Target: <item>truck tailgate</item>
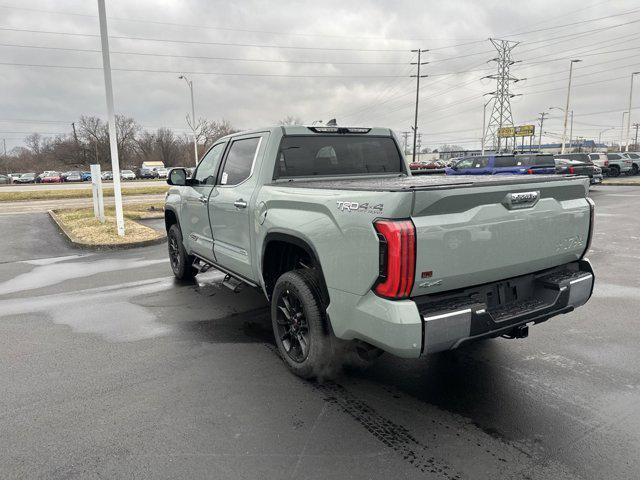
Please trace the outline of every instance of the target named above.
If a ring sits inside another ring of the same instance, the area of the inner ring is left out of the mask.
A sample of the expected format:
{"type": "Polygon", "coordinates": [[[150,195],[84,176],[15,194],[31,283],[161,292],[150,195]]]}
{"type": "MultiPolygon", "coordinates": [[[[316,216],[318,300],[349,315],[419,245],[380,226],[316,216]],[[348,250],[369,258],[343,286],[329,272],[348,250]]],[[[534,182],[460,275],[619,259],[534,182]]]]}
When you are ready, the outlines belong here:
{"type": "Polygon", "coordinates": [[[412,294],[416,296],[451,290],[500,280],[541,270],[577,260],[581,257],[587,245],[590,225],[590,207],[586,197],[589,179],[577,178],[548,182],[529,182],[521,184],[476,186],[465,188],[414,191],[412,218],[416,228],[416,277],[412,294]]]}

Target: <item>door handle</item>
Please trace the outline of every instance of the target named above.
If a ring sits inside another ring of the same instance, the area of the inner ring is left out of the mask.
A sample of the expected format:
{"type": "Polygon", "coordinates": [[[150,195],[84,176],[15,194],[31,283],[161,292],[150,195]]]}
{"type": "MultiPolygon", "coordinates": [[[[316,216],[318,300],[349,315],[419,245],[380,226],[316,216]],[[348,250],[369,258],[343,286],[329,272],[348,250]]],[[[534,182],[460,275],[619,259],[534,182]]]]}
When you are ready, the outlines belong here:
{"type": "Polygon", "coordinates": [[[246,208],[247,206],[247,202],[242,199],[239,199],[234,202],[234,206],[237,208],[246,208]]]}
{"type": "Polygon", "coordinates": [[[207,204],[208,202],[208,200],[206,196],[200,196],[199,198],[198,196],[198,201],[203,204],[207,204]]]}

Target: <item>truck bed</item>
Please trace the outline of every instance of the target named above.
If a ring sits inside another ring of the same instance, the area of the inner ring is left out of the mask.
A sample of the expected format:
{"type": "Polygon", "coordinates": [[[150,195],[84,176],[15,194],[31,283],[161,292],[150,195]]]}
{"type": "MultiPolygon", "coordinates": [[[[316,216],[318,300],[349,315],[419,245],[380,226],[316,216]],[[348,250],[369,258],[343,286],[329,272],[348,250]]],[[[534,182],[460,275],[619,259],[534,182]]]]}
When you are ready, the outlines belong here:
{"type": "Polygon", "coordinates": [[[277,186],[289,186],[299,188],[362,191],[379,191],[394,192],[424,190],[432,190],[501,185],[523,185],[521,184],[556,182],[577,179],[583,180],[589,177],[562,175],[491,175],[421,176],[373,176],[344,179],[333,178],[284,180],[277,180],[277,186]]]}

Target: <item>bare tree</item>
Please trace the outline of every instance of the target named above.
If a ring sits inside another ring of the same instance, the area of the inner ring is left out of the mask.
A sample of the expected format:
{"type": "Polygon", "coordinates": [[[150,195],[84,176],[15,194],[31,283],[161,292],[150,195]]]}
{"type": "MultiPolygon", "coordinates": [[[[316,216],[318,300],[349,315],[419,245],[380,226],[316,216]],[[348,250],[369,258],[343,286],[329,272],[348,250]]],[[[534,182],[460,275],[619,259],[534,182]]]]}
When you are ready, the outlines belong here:
{"type": "Polygon", "coordinates": [[[299,117],[289,115],[278,121],[278,124],[281,125],[285,126],[290,125],[303,125],[303,120],[299,117]]]}
{"type": "Polygon", "coordinates": [[[34,133],[27,136],[24,140],[24,142],[27,147],[33,154],[38,155],[41,153],[41,148],[42,136],[38,133],[34,133]]]}

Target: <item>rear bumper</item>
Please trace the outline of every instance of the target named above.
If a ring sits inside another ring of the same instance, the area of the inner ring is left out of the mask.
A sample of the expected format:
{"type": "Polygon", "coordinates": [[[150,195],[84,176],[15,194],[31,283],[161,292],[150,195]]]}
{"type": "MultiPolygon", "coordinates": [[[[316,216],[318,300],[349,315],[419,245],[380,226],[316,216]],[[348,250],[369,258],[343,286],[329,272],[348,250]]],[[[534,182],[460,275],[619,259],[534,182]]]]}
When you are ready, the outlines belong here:
{"type": "Polygon", "coordinates": [[[601,174],[595,174],[590,177],[590,184],[597,184],[602,183],[603,177],[603,175],[601,174]]]}
{"type": "Polygon", "coordinates": [[[423,354],[432,353],[456,348],[463,344],[479,339],[511,334],[524,325],[541,323],[556,315],[569,312],[587,302],[593,292],[594,276],[590,263],[586,259],[575,263],[535,275],[525,276],[499,283],[466,290],[459,295],[439,302],[424,304],[418,308],[422,316],[424,332],[423,354]],[[488,305],[486,293],[496,291],[508,295],[517,289],[528,293],[524,299],[510,302],[505,305],[493,308],[488,305]]]}
{"type": "Polygon", "coordinates": [[[379,297],[371,291],[364,295],[357,295],[329,287],[330,304],[327,311],[333,333],[340,339],[348,340],[359,339],[400,357],[416,358],[422,355],[456,348],[465,343],[479,339],[510,334],[523,325],[542,322],[556,315],[569,312],[587,302],[591,295],[595,277],[587,259],[533,274],[452,292],[396,301],[379,297]],[[488,297],[501,291],[512,299],[516,290],[521,301],[500,302],[501,307],[488,297]]]}

